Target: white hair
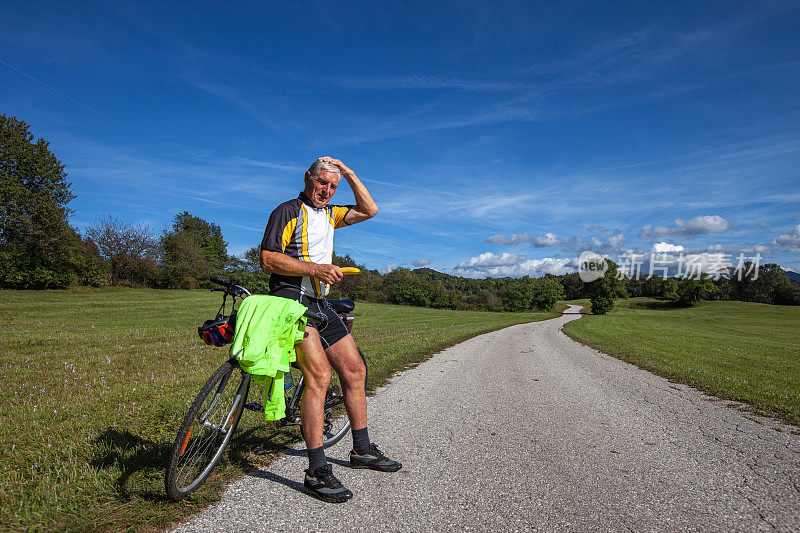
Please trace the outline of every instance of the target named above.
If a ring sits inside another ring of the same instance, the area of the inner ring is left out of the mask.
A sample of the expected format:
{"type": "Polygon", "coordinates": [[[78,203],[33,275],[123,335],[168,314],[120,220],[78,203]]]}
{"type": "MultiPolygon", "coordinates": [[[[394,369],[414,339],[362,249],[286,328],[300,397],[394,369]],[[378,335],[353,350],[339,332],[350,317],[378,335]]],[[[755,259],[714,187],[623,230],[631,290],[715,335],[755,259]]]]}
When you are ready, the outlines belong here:
{"type": "Polygon", "coordinates": [[[336,165],[330,163],[317,160],[311,166],[308,170],[310,177],[314,177],[318,176],[324,171],[326,171],[334,173],[341,178],[341,169],[336,165]]]}

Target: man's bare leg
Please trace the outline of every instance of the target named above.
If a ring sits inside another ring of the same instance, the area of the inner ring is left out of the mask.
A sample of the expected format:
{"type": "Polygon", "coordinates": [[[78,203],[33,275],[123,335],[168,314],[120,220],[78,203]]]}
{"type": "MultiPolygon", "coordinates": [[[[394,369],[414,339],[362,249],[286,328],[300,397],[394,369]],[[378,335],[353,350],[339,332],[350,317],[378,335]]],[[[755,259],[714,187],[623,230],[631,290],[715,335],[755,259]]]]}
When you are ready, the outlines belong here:
{"type": "Polygon", "coordinates": [[[353,430],[359,430],[367,427],[367,412],[365,390],[366,367],[358,352],[354,339],[351,335],[347,335],[328,349],[326,353],[328,360],[339,376],[342,383],[345,407],[353,430]]]}
{"type": "Polygon", "coordinates": [[[313,328],[306,328],[305,339],[296,345],[298,365],[304,374],[305,386],[301,406],[301,415],[303,432],[309,459],[309,467],[305,472],[304,487],[323,501],[334,503],[342,503],[353,497],[352,492],[344,487],[332,473],[331,465],[327,461],[322,445],[324,414],[324,402],[331,376],[331,368],[321,344],[318,331],[313,328]]]}
{"type": "Polygon", "coordinates": [[[305,382],[305,387],[301,403],[301,416],[304,438],[308,450],[313,450],[322,446],[324,413],[324,402],[331,376],[331,368],[322,346],[317,330],[309,327],[306,331],[305,338],[296,346],[297,358],[297,363],[303,374],[305,382]]]}
{"type": "Polygon", "coordinates": [[[354,468],[367,468],[387,472],[394,472],[401,468],[401,463],[388,458],[370,441],[367,428],[367,414],[365,390],[366,367],[350,334],[332,345],[326,352],[329,361],[336,370],[340,377],[344,391],[345,405],[351,424],[353,439],[353,450],[350,455],[350,466],[354,468]]]}

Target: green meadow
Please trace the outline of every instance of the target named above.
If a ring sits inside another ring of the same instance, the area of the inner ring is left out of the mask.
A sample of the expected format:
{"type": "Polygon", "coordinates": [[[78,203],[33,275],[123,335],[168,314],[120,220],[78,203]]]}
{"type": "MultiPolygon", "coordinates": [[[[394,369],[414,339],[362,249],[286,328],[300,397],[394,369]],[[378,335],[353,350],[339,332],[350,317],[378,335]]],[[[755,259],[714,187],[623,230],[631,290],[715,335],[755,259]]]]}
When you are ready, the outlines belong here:
{"type": "MultiPolygon", "coordinates": [[[[216,312],[220,297],[207,291],[170,291],[108,288],[92,290],[30,292],[0,291],[0,318],[5,326],[0,342],[0,460],[0,530],[163,530],[217,500],[226,484],[252,466],[262,466],[299,437],[296,429],[278,431],[253,412],[244,416],[224,462],[197,493],[179,504],[167,501],[163,487],[164,468],[177,429],[188,405],[212,371],[228,357],[225,349],[206,346],[196,335],[196,327],[216,312]]],[[[556,313],[509,313],[465,312],[362,303],[357,304],[354,336],[368,357],[370,388],[381,385],[394,373],[419,362],[434,353],[474,335],[518,323],[552,318],[556,313]]],[[[250,393],[260,397],[264,391],[254,390],[250,393]]]]}
{"type": "Polygon", "coordinates": [[[646,298],[633,298],[617,301],[613,310],[607,315],[587,315],[566,325],[564,329],[571,337],[654,373],[699,389],[718,397],[745,403],[755,412],[778,417],[794,425],[800,424],[800,307],[728,301],[704,301],[692,308],[671,308],[662,302],[646,298]]]}

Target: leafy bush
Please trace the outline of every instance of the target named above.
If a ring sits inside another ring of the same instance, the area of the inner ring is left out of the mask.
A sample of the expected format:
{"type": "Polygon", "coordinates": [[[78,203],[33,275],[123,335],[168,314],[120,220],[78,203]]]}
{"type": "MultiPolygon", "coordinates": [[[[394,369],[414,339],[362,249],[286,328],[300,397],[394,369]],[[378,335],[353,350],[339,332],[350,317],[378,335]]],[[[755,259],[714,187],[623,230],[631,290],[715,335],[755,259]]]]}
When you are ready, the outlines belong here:
{"type": "Polygon", "coordinates": [[[601,315],[607,313],[613,308],[614,302],[613,298],[607,295],[598,295],[593,297],[590,301],[591,305],[591,310],[593,314],[601,315]]]}
{"type": "Polygon", "coordinates": [[[679,284],[678,291],[678,296],[675,300],[675,304],[680,307],[688,307],[696,305],[702,299],[706,299],[713,294],[715,289],[712,279],[705,277],[684,280],[679,284]]]}
{"type": "MultiPolygon", "coordinates": [[[[112,285],[152,286],[157,270],[157,245],[155,237],[149,227],[143,224],[131,225],[113,217],[101,217],[96,223],[88,227],[86,233],[98,249],[100,254],[108,262],[108,282],[112,285]]],[[[155,286],[162,286],[156,283],[155,286]]]]}
{"type": "Polygon", "coordinates": [[[678,284],[676,280],[672,278],[669,278],[663,281],[663,289],[661,295],[664,298],[669,300],[676,301],[679,297],[678,288],[678,284]]]}

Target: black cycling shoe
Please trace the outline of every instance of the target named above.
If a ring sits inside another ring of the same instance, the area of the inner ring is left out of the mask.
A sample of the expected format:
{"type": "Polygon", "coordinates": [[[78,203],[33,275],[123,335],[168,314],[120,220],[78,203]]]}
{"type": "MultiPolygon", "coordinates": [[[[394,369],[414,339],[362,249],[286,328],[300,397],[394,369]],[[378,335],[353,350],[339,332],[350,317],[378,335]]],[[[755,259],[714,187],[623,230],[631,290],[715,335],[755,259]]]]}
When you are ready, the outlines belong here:
{"type": "Polygon", "coordinates": [[[344,487],[340,481],[332,474],[332,467],[330,463],[318,468],[312,473],[307,469],[305,473],[304,485],[308,492],[320,499],[329,503],[342,503],[347,501],[354,495],[351,491],[344,487]]]}
{"type": "Polygon", "coordinates": [[[399,470],[403,466],[400,462],[389,459],[382,453],[374,443],[371,443],[369,453],[362,455],[356,453],[353,449],[350,453],[350,464],[352,468],[356,468],[371,469],[384,472],[394,472],[399,470]]]}

